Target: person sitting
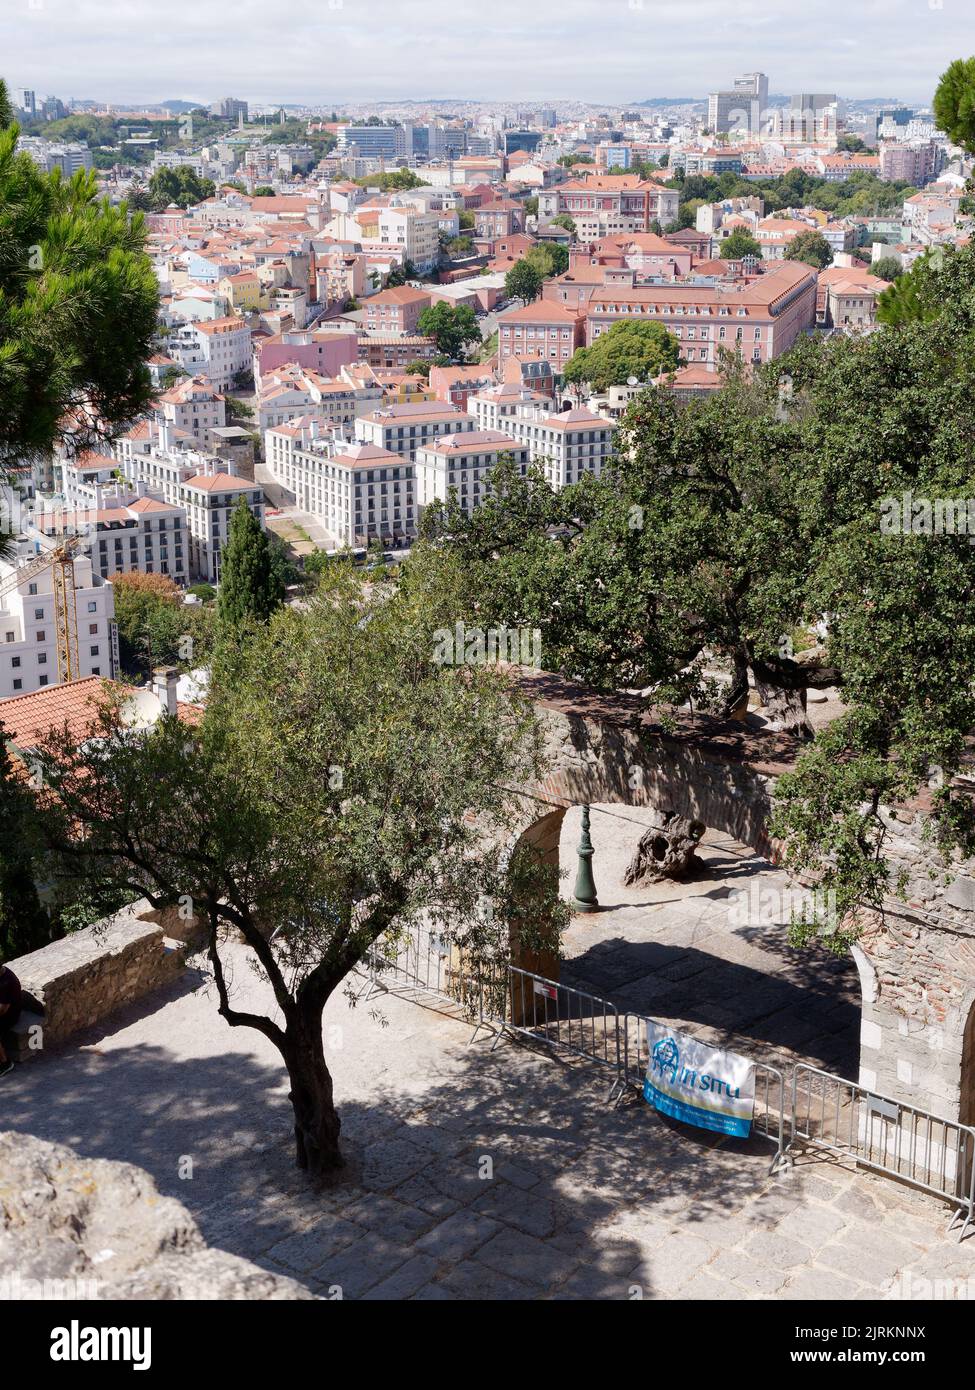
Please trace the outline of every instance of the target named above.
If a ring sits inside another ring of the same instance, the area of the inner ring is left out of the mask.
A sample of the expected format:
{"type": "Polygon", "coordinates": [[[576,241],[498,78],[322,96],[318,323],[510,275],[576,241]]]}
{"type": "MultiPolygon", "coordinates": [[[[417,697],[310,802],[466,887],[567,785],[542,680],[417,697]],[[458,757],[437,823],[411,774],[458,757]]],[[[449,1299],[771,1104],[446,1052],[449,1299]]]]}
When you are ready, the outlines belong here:
{"type": "Polygon", "coordinates": [[[4,1041],[13,1046],[12,1031],[20,1016],[22,1007],[22,988],[16,975],[6,965],[0,965],[0,1078],[12,1071],[14,1065],[5,1048],[4,1041]]]}

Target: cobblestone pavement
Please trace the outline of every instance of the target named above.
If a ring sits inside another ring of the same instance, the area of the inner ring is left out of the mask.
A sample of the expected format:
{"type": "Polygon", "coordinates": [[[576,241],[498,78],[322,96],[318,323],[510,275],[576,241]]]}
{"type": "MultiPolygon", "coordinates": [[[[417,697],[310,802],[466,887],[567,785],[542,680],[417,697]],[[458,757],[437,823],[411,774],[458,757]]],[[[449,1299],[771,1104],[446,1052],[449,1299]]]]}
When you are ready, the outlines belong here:
{"type": "MultiPolygon", "coordinates": [[[[81,1153],[137,1162],[191,1209],[210,1243],[296,1277],[323,1297],[386,1299],[869,1298],[930,1295],[932,1280],[968,1281],[975,1272],[975,1238],[960,1247],[944,1236],[947,1215],[941,1203],[887,1181],[802,1156],[788,1175],[768,1178],[769,1146],[756,1139],[743,1144],[673,1126],[636,1098],[615,1110],[605,1103],[608,1077],[585,1062],[558,1059],[505,1041],[493,1052],[485,1034],[471,1044],[468,1024],[399,997],[372,1004],[332,1000],[326,1014],[326,1034],[350,1165],[342,1183],[321,1195],[311,1192],[292,1166],[286,1088],[275,1053],[260,1035],[224,1024],[202,977],[194,977],[119,1015],[99,1035],[25,1065],[1,1084],[3,1125],[74,1145],[81,1153]]],[[[233,953],[240,1001],[260,1005],[263,992],[241,947],[233,953]]]]}
{"type": "MultiPolygon", "coordinates": [[[[851,958],[836,958],[818,946],[800,952],[787,945],[788,924],[796,892],[785,873],[725,836],[708,831],[698,854],[703,867],[688,881],[624,888],[622,874],[650,817],[643,809],[618,805],[592,808],[593,865],[601,911],[574,917],[565,937],[561,980],[614,1002],[619,1008],[644,1013],[714,1043],[724,1043],[766,1062],[787,1067],[799,1059],[855,1079],[859,1070],[860,984],[851,958]]],[[[576,873],[581,807],[566,813],[561,842],[562,892],[571,897],[576,873]]]]}

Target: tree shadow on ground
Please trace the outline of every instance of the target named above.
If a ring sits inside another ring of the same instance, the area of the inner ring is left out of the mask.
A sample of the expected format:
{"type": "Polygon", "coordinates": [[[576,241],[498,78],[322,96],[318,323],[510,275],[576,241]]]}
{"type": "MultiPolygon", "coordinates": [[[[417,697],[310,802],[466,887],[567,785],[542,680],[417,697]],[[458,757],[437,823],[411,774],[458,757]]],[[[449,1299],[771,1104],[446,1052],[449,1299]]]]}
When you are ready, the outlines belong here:
{"type": "MultiPolygon", "coordinates": [[[[450,1033],[432,1057],[406,1062],[395,1082],[381,1080],[340,1105],[349,1168],[337,1185],[318,1191],[294,1168],[286,1083],[275,1053],[258,1038],[253,1051],[193,1053],[194,1035],[176,1045],[158,1041],[98,1048],[97,1038],[43,1055],[3,1083],[3,1125],[71,1146],[86,1155],[136,1163],[190,1209],[209,1243],[294,1277],[325,1297],[393,1299],[616,1299],[667,1297],[679,1263],[706,1255],[706,1224],[734,1219],[743,1230],[779,1219],[796,1179],[769,1180],[770,1148],[758,1138],[734,1149],[716,1136],[674,1126],[641,1102],[614,1108],[605,1102],[611,1074],[587,1063],[505,1043],[493,1050],[485,1038],[467,1047],[465,1024],[448,1025],[414,1003],[388,1002],[405,1048],[412,1031],[429,1050],[429,1029],[450,1033]],[[704,1239],[688,1242],[687,1233],[701,1230],[704,1239]]],[[[165,1039],[180,998],[174,988],[136,1010],[122,1011],[100,1035],[105,1039],[140,1015],[165,1039]]],[[[355,1035],[379,1057],[391,1046],[377,1023],[375,1037],[358,1029],[355,1035]]],[[[334,1067],[341,1092],[342,1057],[334,1067]]]]}

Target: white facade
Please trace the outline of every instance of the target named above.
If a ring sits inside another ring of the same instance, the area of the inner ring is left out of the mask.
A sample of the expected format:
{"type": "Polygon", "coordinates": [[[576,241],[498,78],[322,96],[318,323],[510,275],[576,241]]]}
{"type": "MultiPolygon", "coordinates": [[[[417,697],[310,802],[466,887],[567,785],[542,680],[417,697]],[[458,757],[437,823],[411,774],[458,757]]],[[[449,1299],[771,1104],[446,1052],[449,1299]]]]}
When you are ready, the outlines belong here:
{"type": "MultiPolygon", "coordinates": [[[[25,555],[17,564],[0,563],[0,590],[20,574],[16,583],[0,597],[0,700],[60,683],[58,659],[53,570],[49,565],[32,574],[29,563],[37,556],[25,555]]],[[[98,677],[113,678],[116,672],[116,641],[112,586],[93,573],[91,559],[83,555],[74,560],[74,571],[78,669],[73,678],[98,677]]]]}
{"type": "Polygon", "coordinates": [[[576,409],[554,414],[543,399],[533,399],[531,393],[520,393],[510,387],[500,387],[469,399],[469,408],[481,430],[501,429],[519,444],[527,448],[531,462],[542,468],[549,483],[556,489],[577,482],[586,472],[598,476],[613,453],[614,422],[585,409],[576,409]]]}
{"type": "Polygon", "coordinates": [[[451,492],[468,516],[484,501],[490,491],[488,477],[503,455],[510,455],[523,477],[527,472],[530,457],[527,446],[516,441],[509,435],[496,430],[485,430],[444,436],[429,446],[416,452],[416,490],[418,511],[438,500],[446,502],[451,492]]]}

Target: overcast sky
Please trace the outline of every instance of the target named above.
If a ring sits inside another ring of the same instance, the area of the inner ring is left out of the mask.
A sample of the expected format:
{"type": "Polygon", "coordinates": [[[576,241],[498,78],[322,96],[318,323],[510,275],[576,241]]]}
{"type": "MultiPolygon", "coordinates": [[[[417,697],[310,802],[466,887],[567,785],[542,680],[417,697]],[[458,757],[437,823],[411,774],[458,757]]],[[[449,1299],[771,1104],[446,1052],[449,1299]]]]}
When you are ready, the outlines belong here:
{"type": "Polygon", "coordinates": [[[211,100],[230,93],[250,100],[322,103],[443,97],[526,101],[573,99],[617,104],[655,96],[704,95],[746,69],[768,72],[771,92],[834,91],[845,97],[897,96],[916,104],[929,103],[939,75],[952,59],[975,53],[975,0],[792,0],[0,0],[0,72],[14,89],[28,85],[41,94],[120,101],[211,100]]]}

